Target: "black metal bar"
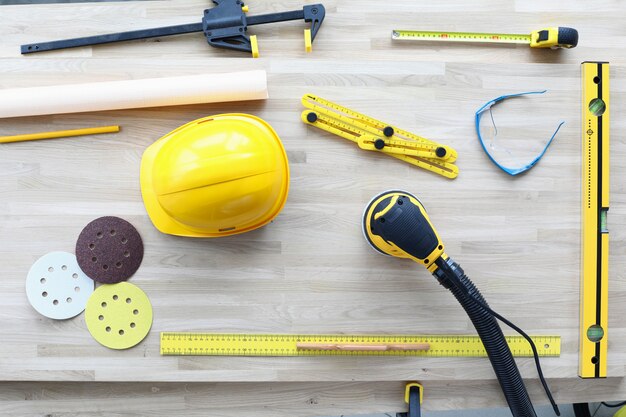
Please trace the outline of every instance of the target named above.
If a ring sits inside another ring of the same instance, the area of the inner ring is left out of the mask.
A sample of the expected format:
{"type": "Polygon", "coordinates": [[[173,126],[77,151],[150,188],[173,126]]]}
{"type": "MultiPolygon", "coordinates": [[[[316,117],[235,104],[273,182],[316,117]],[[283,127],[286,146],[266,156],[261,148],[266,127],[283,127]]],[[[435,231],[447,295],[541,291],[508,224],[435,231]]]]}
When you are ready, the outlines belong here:
{"type": "Polygon", "coordinates": [[[304,10],[297,10],[295,11],[282,12],[260,15],[248,16],[246,17],[247,25],[256,25],[270,23],[304,19],[304,10]]]}
{"type": "Polygon", "coordinates": [[[109,34],[70,39],[30,44],[21,45],[21,53],[24,54],[84,46],[147,38],[182,34],[203,31],[202,23],[195,23],[157,28],[139,30],[109,34]]]}
{"type": "Polygon", "coordinates": [[[575,417],[591,417],[591,414],[588,403],[574,403],[573,405],[573,409],[575,417]]]}

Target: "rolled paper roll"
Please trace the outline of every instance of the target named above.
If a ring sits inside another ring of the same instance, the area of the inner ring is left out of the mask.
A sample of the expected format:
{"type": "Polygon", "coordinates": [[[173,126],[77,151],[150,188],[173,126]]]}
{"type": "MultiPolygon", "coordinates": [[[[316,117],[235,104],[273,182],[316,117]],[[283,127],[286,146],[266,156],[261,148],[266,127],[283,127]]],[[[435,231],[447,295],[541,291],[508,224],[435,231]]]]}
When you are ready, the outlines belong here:
{"type": "Polygon", "coordinates": [[[15,117],[138,108],[222,102],[266,99],[268,97],[266,72],[262,70],[251,71],[145,79],[35,87],[0,90],[0,118],[15,117]]]}

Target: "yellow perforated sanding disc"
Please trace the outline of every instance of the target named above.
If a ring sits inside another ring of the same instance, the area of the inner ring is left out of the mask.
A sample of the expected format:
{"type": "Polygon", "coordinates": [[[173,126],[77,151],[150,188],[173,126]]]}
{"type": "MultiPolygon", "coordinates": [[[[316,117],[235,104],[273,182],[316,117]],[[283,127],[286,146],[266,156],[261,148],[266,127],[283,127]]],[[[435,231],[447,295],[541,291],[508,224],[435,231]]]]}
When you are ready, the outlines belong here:
{"type": "Polygon", "coordinates": [[[146,294],[135,285],[125,282],[115,284],[99,286],[93,293],[88,301],[85,312],[85,320],[88,328],[94,339],[104,346],[114,349],[126,349],[134,346],[143,340],[150,330],[152,323],[152,307],[146,294]]]}

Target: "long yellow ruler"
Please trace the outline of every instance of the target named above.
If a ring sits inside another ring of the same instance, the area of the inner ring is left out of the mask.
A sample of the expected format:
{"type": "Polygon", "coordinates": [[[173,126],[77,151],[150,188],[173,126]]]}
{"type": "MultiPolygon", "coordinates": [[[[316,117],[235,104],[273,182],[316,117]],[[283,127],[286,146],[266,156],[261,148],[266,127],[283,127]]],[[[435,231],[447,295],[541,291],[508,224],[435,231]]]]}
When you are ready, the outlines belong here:
{"type": "MultiPolygon", "coordinates": [[[[161,332],[160,355],[233,356],[403,356],[426,357],[487,357],[486,352],[479,336],[455,335],[299,335],[277,334],[227,334],[172,332],[161,332]],[[401,349],[394,349],[395,346],[405,347],[418,344],[421,350],[401,349]],[[371,349],[376,346],[390,349],[371,349]],[[369,348],[364,351],[363,346],[369,348]]],[[[555,357],[560,356],[561,344],[560,336],[548,335],[544,336],[531,336],[537,347],[539,355],[555,357]]],[[[527,341],[520,336],[507,336],[506,338],[513,355],[521,357],[532,357],[532,351],[527,341]]]]}
{"type": "Polygon", "coordinates": [[[458,168],[453,163],[457,157],[457,152],[449,146],[443,145],[380,121],[319,97],[306,93],[301,100],[306,109],[301,116],[303,122],[354,142],[362,149],[379,152],[443,176],[449,178],[455,178],[458,174],[458,168]]]}
{"type": "Polygon", "coordinates": [[[533,48],[549,48],[553,49],[562,48],[572,48],[576,46],[578,42],[578,33],[575,29],[566,27],[552,27],[535,31],[527,34],[487,33],[465,32],[418,31],[410,30],[392,30],[392,40],[415,41],[461,42],[470,43],[490,43],[513,44],[526,44],[533,48]]]}
{"type": "Polygon", "coordinates": [[[582,62],[582,139],[583,143],[582,196],[582,214],[580,316],[579,376],[585,378],[595,378],[606,377],[608,333],[608,282],[609,238],[607,223],[607,215],[609,207],[609,64],[605,62],[582,62]]]}

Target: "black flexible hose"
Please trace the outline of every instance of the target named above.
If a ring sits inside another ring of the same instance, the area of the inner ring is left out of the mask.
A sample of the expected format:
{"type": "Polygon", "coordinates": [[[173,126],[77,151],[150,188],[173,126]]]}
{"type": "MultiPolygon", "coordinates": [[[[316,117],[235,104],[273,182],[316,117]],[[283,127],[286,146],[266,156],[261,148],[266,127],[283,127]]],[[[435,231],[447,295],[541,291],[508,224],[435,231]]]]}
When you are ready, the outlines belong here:
{"type": "Polygon", "coordinates": [[[514,417],[537,417],[518,369],[500,326],[494,317],[473,300],[474,297],[486,305],[487,303],[471,281],[457,264],[452,262],[450,264],[441,258],[437,260],[440,273],[434,273],[440,283],[451,291],[467,313],[475,327],[482,341],[509,407],[514,417]]]}

